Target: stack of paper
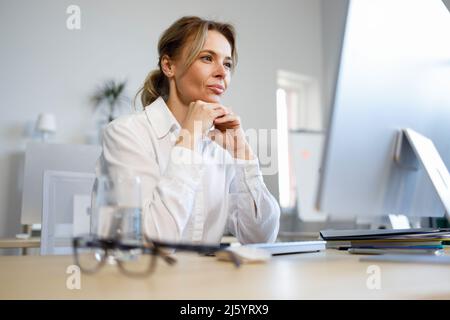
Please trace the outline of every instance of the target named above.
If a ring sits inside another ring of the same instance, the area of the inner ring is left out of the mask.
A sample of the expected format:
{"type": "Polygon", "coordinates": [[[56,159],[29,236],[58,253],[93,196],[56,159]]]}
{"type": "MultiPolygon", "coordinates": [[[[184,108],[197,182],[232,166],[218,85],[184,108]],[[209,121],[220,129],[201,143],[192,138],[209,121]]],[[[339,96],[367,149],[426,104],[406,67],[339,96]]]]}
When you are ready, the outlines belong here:
{"type": "Polygon", "coordinates": [[[385,229],[377,230],[324,230],[320,232],[322,239],[327,240],[327,248],[335,248],[346,249],[350,248],[369,249],[376,249],[411,250],[411,253],[418,249],[422,250],[425,249],[441,249],[444,247],[442,242],[450,240],[450,229],[441,229],[422,228],[418,229],[401,229],[389,230],[385,229]]]}

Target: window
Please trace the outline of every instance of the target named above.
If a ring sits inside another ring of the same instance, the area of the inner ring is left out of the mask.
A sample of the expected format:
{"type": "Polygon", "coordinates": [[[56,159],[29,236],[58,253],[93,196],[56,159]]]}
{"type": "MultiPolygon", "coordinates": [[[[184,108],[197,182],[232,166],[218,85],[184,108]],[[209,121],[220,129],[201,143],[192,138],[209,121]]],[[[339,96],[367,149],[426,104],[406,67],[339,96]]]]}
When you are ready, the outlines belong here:
{"type": "Polygon", "coordinates": [[[278,167],[278,176],[280,199],[280,204],[284,212],[297,209],[300,217],[310,216],[308,220],[322,219],[314,208],[315,197],[318,180],[323,136],[322,119],[322,111],[320,103],[320,94],[318,82],[315,78],[279,70],[277,82],[278,86],[277,93],[278,167]]]}

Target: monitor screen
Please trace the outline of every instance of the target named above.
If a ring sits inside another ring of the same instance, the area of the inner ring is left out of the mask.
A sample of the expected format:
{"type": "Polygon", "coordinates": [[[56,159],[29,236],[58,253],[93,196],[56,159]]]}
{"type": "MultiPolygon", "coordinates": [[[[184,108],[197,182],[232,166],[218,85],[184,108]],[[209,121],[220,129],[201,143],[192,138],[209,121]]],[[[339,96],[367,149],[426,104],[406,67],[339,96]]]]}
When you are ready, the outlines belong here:
{"type": "Polygon", "coordinates": [[[331,217],[347,219],[357,217],[368,218],[398,214],[403,214],[410,217],[442,217],[445,211],[424,169],[415,171],[400,167],[394,160],[395,143],[398,132],[404,128],[410,128],[431,139],[447,167],[450,168],[450,15],[442,0],[359,0],[350,1],[339,69],[336,79],[334,98],[323,158],[317,201],[319,209],[328,213],[331,217]]]}

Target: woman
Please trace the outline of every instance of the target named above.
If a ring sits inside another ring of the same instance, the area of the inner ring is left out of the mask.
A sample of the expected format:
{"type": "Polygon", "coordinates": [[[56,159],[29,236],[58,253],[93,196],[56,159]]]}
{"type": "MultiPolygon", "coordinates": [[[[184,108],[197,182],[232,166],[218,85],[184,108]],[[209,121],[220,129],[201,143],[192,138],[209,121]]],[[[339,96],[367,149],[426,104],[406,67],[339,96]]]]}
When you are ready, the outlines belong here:
{"type": "Polygon", "coordinates": [[[144,111],[122,117],[109,124],[104,133],[103,152],[98,165],[98,174],[126,173],[140,175],[142,183],[143,213],[143,229],[150,238],[169,241],[218,244],[224,233],[230,232],[242,243],[273,242],[278,234],[280,209],[277,203],[264,184],[258,161],[245,138],[239,117],[228,108],[219,103],[230,82],[236,59],[235,34],[231,25],[201,19],[197,17],[182,17],[164,32],[158,44],[159,68],[148,75],[140,92],[144,111]]]}

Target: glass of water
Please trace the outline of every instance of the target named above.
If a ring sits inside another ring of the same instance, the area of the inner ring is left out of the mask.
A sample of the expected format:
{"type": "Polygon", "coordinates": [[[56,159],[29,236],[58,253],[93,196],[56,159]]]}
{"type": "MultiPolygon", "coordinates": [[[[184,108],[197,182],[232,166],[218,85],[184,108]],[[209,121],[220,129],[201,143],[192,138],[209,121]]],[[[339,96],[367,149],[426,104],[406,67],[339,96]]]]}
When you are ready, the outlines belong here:
{"type": "Polygon", "coordinates": [[[91,235],[103,239],[113,239],[125,243],[139,243],[143,242],[142,212],[141,191],[141,179],[137,176],[99,176],[96,180],[92,200],[91,235]]]}

